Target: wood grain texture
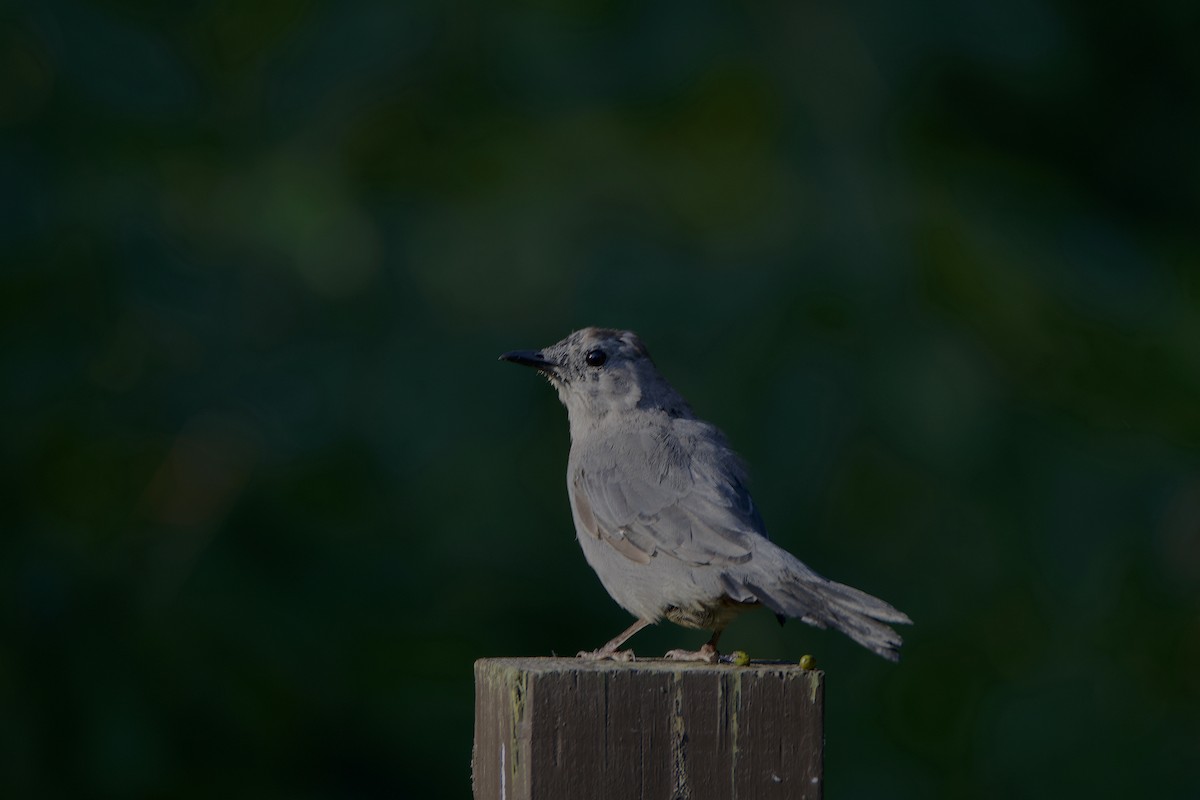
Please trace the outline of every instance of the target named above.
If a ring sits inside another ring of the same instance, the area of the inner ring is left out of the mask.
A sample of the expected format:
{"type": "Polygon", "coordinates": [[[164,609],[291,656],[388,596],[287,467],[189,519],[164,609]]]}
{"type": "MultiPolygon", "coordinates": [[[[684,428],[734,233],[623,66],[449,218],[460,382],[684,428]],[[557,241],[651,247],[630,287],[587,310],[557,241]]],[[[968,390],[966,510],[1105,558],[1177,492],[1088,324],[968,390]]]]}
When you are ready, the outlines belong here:
{"type": "Polygon", "coordinates": [[[475,663],[476,705],[473,780],[476,800],[555,800],[559,798],[638,798],[706,800],[721,798],[822,798],[823,673],[788,664],[753,663],[748,666],[685,664],[667,661],[591,662],[562,658],[483,659],[475,663]]]}

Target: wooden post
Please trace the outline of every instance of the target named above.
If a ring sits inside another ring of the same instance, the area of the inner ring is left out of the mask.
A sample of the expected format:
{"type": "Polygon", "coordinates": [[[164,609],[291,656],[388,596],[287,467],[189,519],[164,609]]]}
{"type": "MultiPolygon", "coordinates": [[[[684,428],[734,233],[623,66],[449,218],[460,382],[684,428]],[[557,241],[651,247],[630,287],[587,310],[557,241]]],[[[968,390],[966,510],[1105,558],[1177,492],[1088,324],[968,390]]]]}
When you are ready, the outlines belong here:
{"type": "Polygon", "coordinates": [[[719,798],[822,798],[823,785],[823,673],[784,663],[752,663],[746,666],[690,664],[657,660],[626,663],[592,662],[566,658],[481,659],[475,663],[476,698],[473,779],[475,800],[577,800],[600,799],[707,800],[719,798]]]}

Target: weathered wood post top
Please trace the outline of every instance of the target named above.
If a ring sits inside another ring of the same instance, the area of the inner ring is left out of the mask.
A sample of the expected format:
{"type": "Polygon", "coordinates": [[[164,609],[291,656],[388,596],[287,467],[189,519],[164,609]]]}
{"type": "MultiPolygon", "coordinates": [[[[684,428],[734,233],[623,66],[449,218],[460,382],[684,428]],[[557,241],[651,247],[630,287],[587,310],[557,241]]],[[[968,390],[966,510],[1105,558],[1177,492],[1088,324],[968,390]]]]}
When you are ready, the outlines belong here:
{"type": "Polygon", "coordinates": [[[823,789],[823,673],[788,663],[753,662],[746,666],[694,664],[657,660],[616,663],[564,658],[481,659],[475,663],[476,698],[473,779],[475,800],[633,799],[637,798],[707,800],[718,798],[821,798],[823,789]]]}

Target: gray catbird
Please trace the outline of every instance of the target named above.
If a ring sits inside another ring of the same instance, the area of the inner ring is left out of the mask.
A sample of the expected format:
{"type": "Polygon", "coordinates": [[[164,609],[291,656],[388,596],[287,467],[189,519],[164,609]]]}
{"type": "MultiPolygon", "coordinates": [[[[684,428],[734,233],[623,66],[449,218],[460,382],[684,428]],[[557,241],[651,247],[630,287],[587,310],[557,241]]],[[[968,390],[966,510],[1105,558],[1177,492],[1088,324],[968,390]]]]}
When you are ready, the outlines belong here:
{"type": "Polygon", "coordinates": [[[715,662],[720,633],[741,612],[764,605],[780,618],[795,617],[819,628],[834,627],[886,659],[897,660],[901,637],[885,623],[911,623],[905,614],[873,596],[821,576],[767,538],[765,527],[748,491],[743,467],[717,427],[697,419],[686,402],[658,372],[641,340],[632,332],[588,327],[543,350],[506,352],[500,359],[534,367],[549,379],[568,411],[571,443],[567,483],[577,536],[587,560],[612,598],[638,619],[633,625],[596,651],[579,653],[582,658],[630,660],[633,651],[618,649],[632,634],[664,617],[682,626],[713,630],[712,638],[697,652],[673,650],[666,657],[715,662]]]}

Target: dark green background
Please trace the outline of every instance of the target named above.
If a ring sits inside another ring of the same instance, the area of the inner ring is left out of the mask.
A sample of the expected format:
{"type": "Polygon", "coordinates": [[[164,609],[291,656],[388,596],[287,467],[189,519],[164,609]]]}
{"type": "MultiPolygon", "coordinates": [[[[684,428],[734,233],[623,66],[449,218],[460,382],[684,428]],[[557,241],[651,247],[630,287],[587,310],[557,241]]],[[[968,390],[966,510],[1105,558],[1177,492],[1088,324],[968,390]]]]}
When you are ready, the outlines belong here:
{"type": "MultiPolygon", "coordinates": [[[[886,598],[913,616],[900,665],[887,664],[840,636],[759,616],[738,622],[723,643],[765,658],[813,654],[826,670],[829,798],[1199,797],[1200,786],[1200,72],[1196,3],[777,3],[27,2],[0,10],[0,363],[4,389],[0,585],[0,793],[3,797],[467,797],[474,658],[594,648],[627,624],[577,552],[565,493],[566,419],[551,390],[532,374],[495,361],[502,350],[545,345],[588,323],[634,328],[700,414],[723,427],[747,461],[772,536],[822,572],[886,598]]],[[[634,640],[641,653],[700,644],[705,634],[662,625],[634,640]]]]}

